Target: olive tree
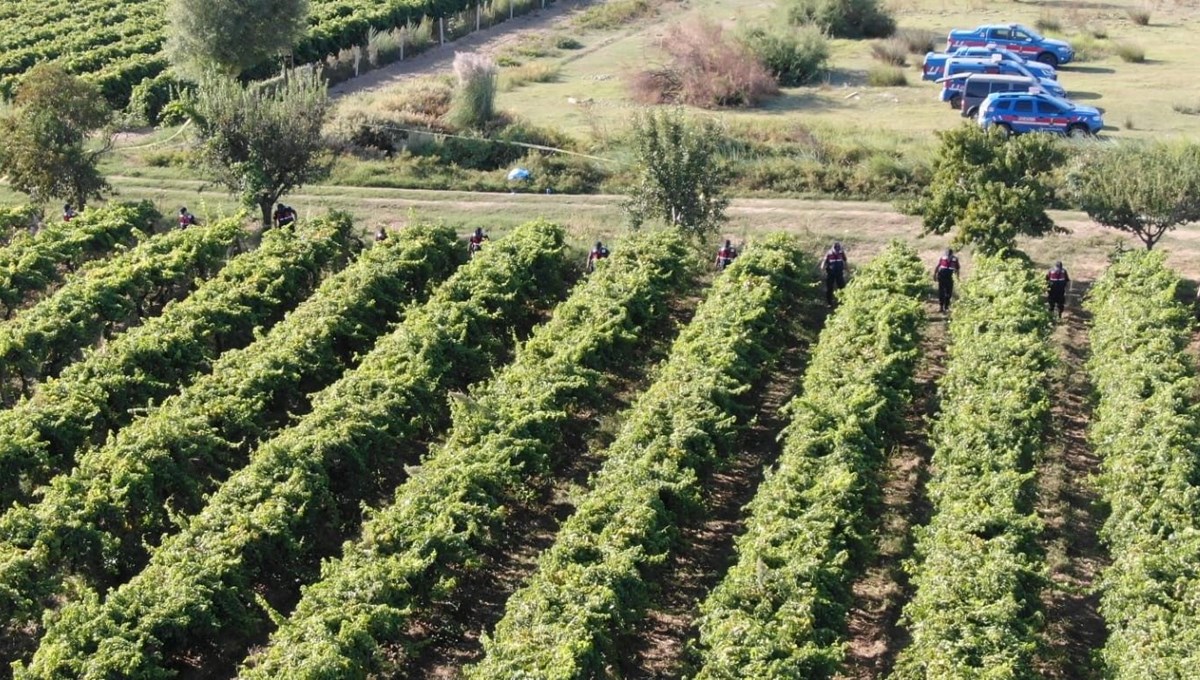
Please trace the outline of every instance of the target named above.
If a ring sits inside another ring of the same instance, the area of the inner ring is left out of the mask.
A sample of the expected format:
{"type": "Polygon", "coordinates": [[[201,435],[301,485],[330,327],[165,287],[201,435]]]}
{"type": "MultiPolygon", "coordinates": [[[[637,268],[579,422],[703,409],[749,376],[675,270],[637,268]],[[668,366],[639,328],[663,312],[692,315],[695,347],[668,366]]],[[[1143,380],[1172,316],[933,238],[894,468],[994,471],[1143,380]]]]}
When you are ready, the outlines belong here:
{"type": "Polygon", "coordinates": [[[1049,135],[1032,134],[1009,138],[999,130],[986,131],[973,124],[965,124],[957,128],[939,133],[941,143],[934,161],[932,179],[912,207],[922,217],[925,234],[952,234],[955,246],[974,245],[981,253],[992,254],[1015,249],[1018,236],[1038,237],[1064,231],[1053,222],[1045,210],[1055,196],[1051,175],[1066,159],[1059,141],[1049,135]]]}
{"type": "Polygon", "coordinates": [[[724,219],[729,200],[724,192],[728,174],[718,156],[719,131],[711,121],[698,122],[691,120],[676,110],[665,110],[642,115],[635,122],[633,132],[636,176],[629,196],[623,204],[623,208],[635,229],[649,219],[659,218],[700,241],[716,233],[724,219]]]}
{"type": "Polygon", "coordinates": [[[52,198],[66,199],[81,208],[88,200],[100,198],[110,187],[97,168],[100,159],[111,147],[111,137],[105,129],[111,119],[111,111],[97,87],[51,64],[39,64],[29,71],[16,89],[12,109],[0,119],[0,175],[5,175],[13,188],[30,196],[31,203],[41,208],[52,198]]]}
{"type": "Polygon", "coordinates": [[[233,77],[275,56],[288,51],[304,32],[309,9],[308,0],[171,0],[166,9],[167,26],[166,52],[171,62],[180,73],[197,80],[210,71],[233,77]]]}
{"type": "Polygon", "coordinates": [[[1169,143],[1161,142],[1147,145],[1123,144],[1099,147],[1080,158],[1068,175],[1067,186],[1074,202],[1094,220],[1102,225],[1132,234],[1150,250],[1168,232],[1181,225],[1200,221],[1200,146],[1193,143],[1169,143]]]}
{"type": "Polygon", "coordinates": [[[327,88],[319,73],[307,68],[286,73],[281,82],[267,85],[243,85],[227,77],[212,75],[204,77],[187,102],[196,131],[199,160],[209,175],[251,206],[257,206],[261,211],[264,229],[271,224],[271,208],[281,196],[294,189],[328,176],[333,158],[325,144],[321,131],[331,109],[327,88]]]}

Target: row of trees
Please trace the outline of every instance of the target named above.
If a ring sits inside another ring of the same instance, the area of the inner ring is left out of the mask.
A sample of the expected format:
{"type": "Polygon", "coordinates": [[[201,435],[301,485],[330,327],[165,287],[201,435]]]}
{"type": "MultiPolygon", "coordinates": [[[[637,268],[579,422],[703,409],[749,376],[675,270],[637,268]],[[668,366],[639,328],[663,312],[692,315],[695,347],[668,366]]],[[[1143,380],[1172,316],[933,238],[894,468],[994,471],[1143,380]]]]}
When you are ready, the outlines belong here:
{"type": "Polygon", "coordinates": [[[1200,145],[1175,142],[1100,144],[1084,150],[1069,162],[1066,147],[1054,136],[1034,134],[1010,139],[1000,131],[986,131],[976,125],[968,124],[939,134],[942,142],[935,159],[933,179],[911,208],[923,218],[925,233],[952,234],[956,246],[972,245],[984,253],[992,254],[1015,248],[1018,236],[1036,237],[1065,232],[1047,215],[1047,207],[1059,203],[1078,206],[1099,224],[1134,235],[1150,250],[1168,232],[1183,224],[1200,221],[1200,145]]]}

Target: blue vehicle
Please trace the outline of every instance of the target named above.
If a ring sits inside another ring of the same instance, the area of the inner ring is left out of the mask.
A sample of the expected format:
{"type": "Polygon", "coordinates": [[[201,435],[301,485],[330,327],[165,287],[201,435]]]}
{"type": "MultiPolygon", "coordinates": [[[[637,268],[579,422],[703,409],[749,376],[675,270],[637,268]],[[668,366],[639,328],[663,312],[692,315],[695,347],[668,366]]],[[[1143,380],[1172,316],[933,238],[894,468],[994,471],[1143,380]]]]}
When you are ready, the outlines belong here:
{"type": "Polygon", "coordinates": [[[924,60],[922,80],[935,81],[944,76],[945,63],[951,58],[960,57],[989,59],[994,54],[998,54],[1002,61],[1011,61],[1022,65],[1038,78],[1057,80],[1058,76],[1055,68],[1037,61],[1029,61],[1015,53],[995,45],[990,45],[983,47],[961,47],[951,52],[943,53],[931,52],[926,55],[924,60]]]}
{"type": "Polygon", "coordinates": [[[979,107],[978,123],[986,129],[995,126],[1010,134],[1019,134],[1029,132],[1048,132],[1077,137],[1098,134],[1104,125],[1100,111],[1093,107],[1079,105],[1061,98],[1040,92],[1014,93],[995,93],[988,96],[979,107]]]}
{"type": "Polygon", "coordinates": [[[961,74],[981,73],[1024,76],[1032,79],[1046,92],[1059,97],[1066,97],[1066,92],[1060,83],[1054,80],[1039,78],[1023,65],[1010,61],[1004,61],[996,55],[989,59],[980,59],[955,57],[948,60],[945,69],[946,75],[938,80],[943,86],[939,101],[948,102],[952,108],[961,108],[962,92],[965,82],[961,74]]]}
{"type": "Polygon", "coordinates": [[[963,47],[985,47],[989,45],[995,45],[1013,52],[1026,59],[1035,60],[1056,68],[1060,65],[1069,63],[1075,58],[1075,52],[1069,44],[1061,40],[1047,38],[1030,28],[1020,24],[998,24],[980,26],[972,30],[953,30],[949,33],[947,41],[947,53],[963,47]]]}

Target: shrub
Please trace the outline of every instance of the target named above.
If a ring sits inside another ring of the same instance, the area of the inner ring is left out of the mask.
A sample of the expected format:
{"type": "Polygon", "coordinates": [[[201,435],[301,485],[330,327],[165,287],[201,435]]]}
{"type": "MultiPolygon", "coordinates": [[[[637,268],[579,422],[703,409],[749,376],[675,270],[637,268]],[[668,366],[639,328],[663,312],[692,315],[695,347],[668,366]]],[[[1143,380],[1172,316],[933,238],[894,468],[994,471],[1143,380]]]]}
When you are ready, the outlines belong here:
{"type": "Polygon", "coordinates": [[[458,82],[451,104],[449,115],[450,122],[460,129],[483,129],[495,116],[495,99],[497,88],[497,67],[490,57],[476,53],[456,53],[453,66],[458,82]]]}
{"type": "Polygon", "coordinates": [[[1107,44],[1099,42],[1090,35],[1085,34],[1077,37],[1072,40],[1072,44],[1076,51],[1075,62],[1082,62],[1095,61],[1107,57],[1111,52],[1111,46],[1107,44]]]}
{"type": "Polygon", "coordinates": [[[775,78],[780,86],[793,87],[814,81],[824,68],[830,55],[828,41],[820,29],[814,26],[806,26],[795,30],[772,28],[753,28],[740,35],[741,42],[775,78]]]}
{"type": "Polygon", "coordinates": [[[1084,31],[1093,38],[1098,39],[1104,39],[1108,38],[1108,33],[1107,28],[1104,24],[1097,22],[1088,22],[1084,28],[1084,31]]]}
{"type": "Polygon", "coordinates": [[[553,44],[556,49],[567,50],[576,50],[581,49],[585,46],[581,42],[574,38],[569,36],[556,36],[553,40],[553,44]]]}
{"type": "Polygon", "coordinates": [[[593,5],[578,15],[574,22],[577,27],[586,29],[601,30],[614,29],[640,18],[654,11],[654,7],[649,0],[614,0],[593,5]]]}
{"type": "Polygon", "coordinates": [[[631,81],[633,95],[638,101],[655,104],[666,103],[680,103],[706,108],[754,106],[764,98],[779,92],[775,80],[768,71],[745,46],[733,39],[716,23],[701,18],[669,26],[662,42],[669,59],[665,67],[635,73],[631,81]]]}
{"type": "Polygon", "coordinates": [[[1187,115],[1200,115],[1200,102],[1194,103],[1189,103],[1177,102],[1172,104],[1172,108],[1175,112],[1187,115]]]}
{"type": "Polygon", "coordinates": [[[169,73],[165,72],[153,78],[146,78],[132,89],[127,110],[130,115],[138,121],[148,125],[157,125],[164,107],[177,98],[180,93],[193,90],[194,86],[178,79],[169,73]]]}
{"type": "Polygon", "coordinates": [[[535,62],[506,70],[503,75],[502,87],[506,92],[530,83],[543,83],[556,81],[562,69],[558,63],[545,62],[535,62]]]}
{"type": "Polygon", "coordinates": [[[1145,52],[1141,47],[1135,44],[1127,42],[1120,42],[1115,44],[1114,49],[1115,53],[1125,62],[1130,63],[1143,63],[1145,60],[1145,52]]]}
{"type": "Polygon", "coordinates": [[[897,66],[883,65],[873,67],[868,71],[867,78],[868,85],[879,87],[893,87],[906,86],[908,83],[906,75],[903,69],[897,66]]]}
{"type": "Polygon", "coordinates": [[[874,58],[886,64],[897,66],[904,66],[907,64],[908,48],[905,42],[895,38],[873,42],[871,45],[871,53],[874,58]]]}
{"type": "Polygon", "coordinates": [[[903,28],[895,31],[895,38],[903,42],[910,53],[920,55],[935,51],[941,36],[933,31],[925,29],[903,28]]]}
{"type": "Polygon", "coordinates": [[[786,6],[787,15],[790,22],[797,25],[814,24],[821,27],[834,37],[851,38],[882,38],[891,36],[895,31],[895,21],[877,0],[790,0],[786,6]]]}
{"type": "Polygon", "coordinates": [[[1048,13],[1042,13],[1035,22],[1035,26],[1039,31],[1048,32],[1055,31],[1053,32],[1061,31],[1062,27],[1062,21],[1058,16],[1048,13]]]}
{"type": "Polygon", "coordinates": [[[1146,26],[1150,23],[1151,13],[1149,6],[1143,5],[1144,6],[1128,8],[1127,13],[1130,19],[1135,25],[1146,26]]]}

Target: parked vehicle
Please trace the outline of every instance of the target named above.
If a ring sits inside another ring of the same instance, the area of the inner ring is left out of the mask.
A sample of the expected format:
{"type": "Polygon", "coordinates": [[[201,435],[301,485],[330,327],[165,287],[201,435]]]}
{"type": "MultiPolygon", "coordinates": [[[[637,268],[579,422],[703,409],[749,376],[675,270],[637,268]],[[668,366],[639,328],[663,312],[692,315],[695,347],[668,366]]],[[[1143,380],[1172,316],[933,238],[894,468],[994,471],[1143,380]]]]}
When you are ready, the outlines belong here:
{"type": "Polygon", "coordinates": [[[995,54],[999,54],[1002,61],[1013,61],[1022,65],[1036,77],[1054,80],[1058,79],[1057,71],[1054,67],[1040,62],[1027,60],[1014,52],[994,45],[990,45],[983,47],[962,47],[947,53],[931,52],[926,55],[924,60],[922,80],[935,81],[944,76],[945,63],[951,58],[960,57],[989,59],[995,54]]]}
{"type": "Polygon", "coordinates": [[[1097,134],[1104,126],[1100,111],[1093,107],[1083,106],[1046,93],[1036,92],[1032,93],[991,93],[979,106],[978,123],[985,128],[996,126],[1011,134],[1030,132],[1049,132],[1074,136],[1087,136],[1097,134]]]}
{"type": "Polygon", "coordinates": [[[1034,79],[1043,90],[1055,96],[1066,98],[1066,91],[1058,81],[1036,77],[1028,68],[1014,62],[1002,60],[996,55],[989,59],[982,59],[955,57],[948,60],[945,68],[946,74],[939,82],[944,86],[939,99],[949,103],[951,108],[961,109],[963,79],[953,76],[964,73],[983,73],[1005,75],[1019,75],[1034,79]]]}
{"type": "Polygon", "coordinates": [[[1039,91],[1039,81],[1028,76],[979,73],[964,73],[953,77],[960,78],[963,82],[960,110],[963,117],[973,117],[977,116],[980,104],[991,94],[996,93],[1039,91]]]}
{"type": "Polygon", "coordinates": [[[947,41],[947,53],[962,47],[983,47],[989,45],[996,45],[1013,52],[1027,59],[1032,59],[1054,67],[1069,63],[1075,58],[1075,50],[1066,42],[1061,40],[1046,38],[1033,29],[1020,24],[995,24],[980,26],[971,30],[953,30],[949,33],[947,41]]]}

